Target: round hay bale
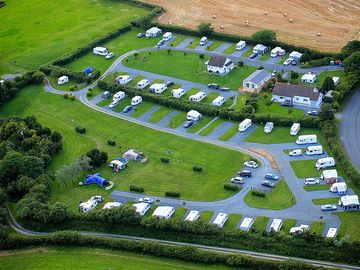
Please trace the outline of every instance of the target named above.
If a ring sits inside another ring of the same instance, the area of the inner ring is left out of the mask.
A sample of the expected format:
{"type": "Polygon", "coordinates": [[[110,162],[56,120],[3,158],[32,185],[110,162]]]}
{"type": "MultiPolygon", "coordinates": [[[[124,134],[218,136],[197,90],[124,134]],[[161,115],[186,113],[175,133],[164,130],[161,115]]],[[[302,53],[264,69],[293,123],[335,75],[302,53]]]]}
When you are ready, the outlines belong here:
{"type": "Polygon", "coordinates": [[[321,36],[321,33],[319,32],[318,31],[317,36],[321,36]]]}
{"type": "Polygon", "coordinates": [[[221,24],[220,29],[224,29],[224,25],[222,25],[221,24]]]}
{"type": "Polygon", "coordinates": [[[283,13],[283,16],[286,17],[289,15],[287,13],[283,13]]]}
{"type": "Polygon", "coordinates": [[[212,16],[213,19],[216,19],[216,15],[214,13],[212,16]]]}
{"type": "Polygon", "coordinates": [[[266,11],[265,10],[264,15],[268,15],[268,12],[266,11]]]}
{"type": "Polygon", "coordinates": [[[289,19],[290,23],[292,23],[294,21],[291,17],[291,19],[289,19]]]}
{"type": "Polygon", "coordinates": [[[247,20],[246,19],[245,24],[249,24],[249,21],[247,20]]]}

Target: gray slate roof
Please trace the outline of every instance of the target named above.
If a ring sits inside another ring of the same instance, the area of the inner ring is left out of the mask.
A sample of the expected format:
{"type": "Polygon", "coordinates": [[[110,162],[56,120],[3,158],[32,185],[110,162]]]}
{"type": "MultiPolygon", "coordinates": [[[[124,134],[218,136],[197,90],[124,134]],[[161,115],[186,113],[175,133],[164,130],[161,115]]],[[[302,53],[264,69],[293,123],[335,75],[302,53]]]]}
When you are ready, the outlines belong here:
{"type": "Polygon", "coordinates": [[[319,100],[320,92],[316,91],[314,91],[315,89],[314,87],[306,86],[291,84],[277,82],[274,87],[273,91],[273,95],[283,96],[287,97],[291,97],[298,96],[311,98],[309,99],[315,101],[319,100]]]}
{"type": "MultiPolygon", "coordinates": [[[[213,55],[209,60],[207,64],[207,65],[217,67],[223,67],[227,59],[228,58],[222,57],[224,56],[213,55]]],[[[230,62],[232,63],[231,60],[230,62]]]]}
{"type": "Polygon", "coordinates": [[[257,84],[264,80],[266,78],[270,76],[270,73],[267,71],[263,69],[264,70],[257,70],[244,80],[244,82],[251,82],[255,84],[257,84]]]}

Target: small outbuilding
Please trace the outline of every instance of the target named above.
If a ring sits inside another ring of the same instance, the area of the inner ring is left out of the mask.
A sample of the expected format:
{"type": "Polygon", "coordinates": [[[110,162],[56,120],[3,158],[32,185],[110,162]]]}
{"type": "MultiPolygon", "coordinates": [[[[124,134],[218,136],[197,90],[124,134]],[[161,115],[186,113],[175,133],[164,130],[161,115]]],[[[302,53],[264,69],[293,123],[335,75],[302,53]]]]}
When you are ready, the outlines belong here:
{"type": "Polygon", "coordinates": [[[261,70],[257,70],[248,77],[243,81],[243,89],[244,91],[255,92],[259,92],[261,91],[263,86],[271,79],[271,73],[263,69],[261,70]]]}

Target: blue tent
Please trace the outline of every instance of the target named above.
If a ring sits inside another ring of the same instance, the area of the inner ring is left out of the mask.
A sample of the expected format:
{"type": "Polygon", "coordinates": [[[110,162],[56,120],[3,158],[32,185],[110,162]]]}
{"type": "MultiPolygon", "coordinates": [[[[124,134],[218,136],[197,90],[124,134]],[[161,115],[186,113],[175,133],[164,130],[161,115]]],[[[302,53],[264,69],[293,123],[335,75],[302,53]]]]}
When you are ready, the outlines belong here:
{"type": "Polygon", "coordinates": [[[92,73],[93,71],[93,67],[90,66],[83,70],[84,73],[88,75],[92,73]]]}
{"type": "Polygon", "coordinates": [[[108,185],[110,183],[105,178],[101,177],[101,174],[99,173],[97,173],[93,175],[87,175],[87,176],[84,182],[84,185],[97,184],[101,187],[104,185],[108,185]]]}

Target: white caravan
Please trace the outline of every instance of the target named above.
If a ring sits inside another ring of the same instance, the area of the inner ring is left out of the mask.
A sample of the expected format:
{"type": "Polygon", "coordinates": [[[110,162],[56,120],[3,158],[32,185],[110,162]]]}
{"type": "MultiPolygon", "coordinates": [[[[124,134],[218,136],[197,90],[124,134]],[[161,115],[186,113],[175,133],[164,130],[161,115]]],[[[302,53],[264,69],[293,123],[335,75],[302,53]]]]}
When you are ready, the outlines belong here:
{"type": "Polygon", "coordinates": [[[228,214],[224,213],[219,213],[213,222],[213,224],[214,224],[221,228],[223,227],[228,218],[228,214]]]}
{"type": "Polygon", "coordinates": [[[171,92],[172,97],[176,98],[180,98],[181,97],[185,94],[185,90],[181,88],[177,88],[179,89],[173,89],[171,92]]]}
{"type": "Polygon", "coordinates": [[[104,56],[105,56],[109,53],[107,49],[108,48],[100,47],[97,47],[93,48],[93,53],[97,55],[104,56]]]}
{"type": "Polygon", "coordinates": [[[164,92],[167,88],[166,84],[162,83],[154,83],[156,84],[152,84],[149,89],[149,92],[152,93],[160,94],[164,92]]]}
{"type": "Polygon", "coordinates": [[[115,79],[115,82],[121,85],[124,85],[128,83],[132,80],[132,77],[128,75],[119,75],[121,76],[117,76],[115,79]]]}
{"type": "Polygon", "coordinates": [[[135,206],[136,214],[137,212],[140,216],[144,216],[146,213],[150,208],[150,204],[146,203],[142,203],[144,202],[140,203],[133,204],[134,208],[135,206]]]}
{"type": "Polygon", "coordinates": [[[323,151],[323,147],[320,145],[316,145],[318,146],[309,146],[306,151],[306,153],[305,151],[306,155],[320,155],[324,153],[323,151]]]}
{"type": "Polygon", "coordinates": [[[329,229],[326,235],[326,238],[332,238],[332,239],[336,237],[337,235],[337,233],[338,229],[336,228],[329,228],[329,229]]]}
{"type": "Polygon", "coordinates": [[[149,81],[147,79],[143,79],[137,83],[137,88],[140,89],[144,89],[148,84],[149,86],[149,81]]]}
{"type": "Polygon", "coordinates": [[[197,93],[193,95],[192,94],[189,98],[189,101],[199,102],[203,100],[206,96],[206,93],[202,91],[201,91],[197,93]]]}
{"type": "Polygon", "coordinates": [[[88,212],[96,207],[98,203],[97,202],[96,200],[89,199],[88,201],[80,203],[79,206],[79,211],[82,212],[88,212]]]}
{"type": "Polygon", "coordinates": [[[300,130],[300,123],[293,123],[293,124],[290,130],[290,135],[296,136],[300,130]]]}
{"type": "Polygon", "coordinates": [[[317,161],[315,165],[316,169],[321,170],[319,169],[330,167],[332,167],[336,165],[335,161],[333,157],[325,157],[327,158],[322,158],[318,160],[317,161]]]}
{"type": "Polygon", "coordinates": [[[330,191],[334,193],[340,193],[338,194],[343,195],[345,194],[347,190],[347,186],[345,182],[336,182],[338,183],[333,183],[330,188],[330,191]]]}
{"type": "Polygon", "coordinates": [[[114,93],[113,100],[114,101],[119,101],[125,98],[125,92],[121,91],[118,91],[115,95],[114,93]]]}
{"type": "Polygon", "coordinates": [[[269,230],[269,231],[274,230],[272,231],[276,232],[280,231],[283,225],[283,220],[281,219],[274,219],[271,224],[269,230]]]}
{"type": "Polygon", "coordinates": [[[265,133],[269,133],[273,130],[274,124],[273,122],[267,122],[264,127],[264,131],[265,133]]]}
{"type": "Polygon", "coordinates": [[[250,119],[246,119],[242,121],[239,125],[239,131],[242,132],[246,131],[252,124],[252,120],[250,119]]]}
{"type": "Polygon", "coordinates": [[[204,46],[208,41],[207,37],[202,37],[200,40],[200,41],[199,45],[202,46],[204,46]]]}
{"type": "Polygon", "coordinates": [[[244,219],[241,224],[240,227],[241,230],[245,231],[249,231],[254,222],[254,219],[252,218],[244,218],[244,219]]]}
{"type": "Polygon", "coordinates": [[[311,135],[301,135],[297,138],[296,143],[297,144],[310,144],[317,143],[317,135],[315,134],[311,135]]]}
{"type": "Polygon", "coordinates": [[[225,102],[225,97],[221,96],[216,97],[212,102],[212,105],[217,106],[222,106],[225,102]]]}
{"type": "Polygon", "coordinates": [[[304,231],[309,231],[310,227],[309,229],[309,225],[306,225],[302,224],[302,225],[294,227],[293,226],[290,230],[290,234],[294,235],[295,234],[300,234],[306,232],[304,231]]]}
{"type": "Polygon", "coordinates": [[[241,40],[236,44],[236,50],[240,51],[241,50],[246,47],[246,42],[241,40]]]}
{"type": "Polygon", "coordinates": [[[166,32],[163,36],[162,40],[163,39],[165,41],[167,41],[171,39],[172,37],[172,33],[170,32],[166,32]]]}
{"type": "Polygon", "coordinates": [[[67,83],[69,80],[68,76],[62,76],[58,78],[58,85],[61,85],[67,83]]]}
{"type": "Polygon", "coordinates": [[[131,101],[131,105],[134,106],[138,105],[142,103],[142,97],[140,96],[136,96],[134,97],[133,97],[131,101]]]}
{"type": "Polygon", "coordinates": [[[200,216],[200,212],[195,210],[191,210],[187,216],[186,215],[185,221],[194,221],[198,220],[200,216]]]}
{"type": "Polygon", "coordinates": [[[162,30],[156,27],[151,27],[153,28],[148,29],[145,33],[146,38],[154,38],[161,34],[162,32],[162,30]]]}
{"type": "Polygon", "coordinates": [[[174,207],[166,206],[160,206],[156,208],[152,215],[160,219],[168,219],[172,216],[175,211],[174,207]]]}
{"type": "Polygon", "coordinates": [[[202,118],[202,113],[201,115],[198,111],[194,110],[190,110],[187,114],[187,120],[198,121],[202,118]]]}
{"type": "Polygon", "coordinates": [[[107,202],[103,207],[102,209],[110,209],[114,208],[119,207],[122,205],[120,202],[107,202]]]}

